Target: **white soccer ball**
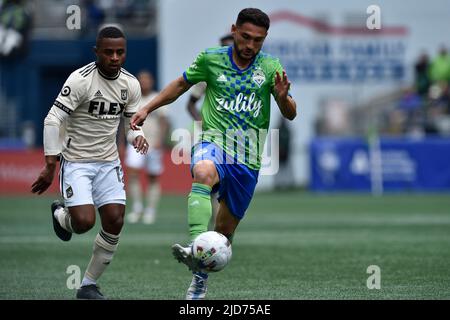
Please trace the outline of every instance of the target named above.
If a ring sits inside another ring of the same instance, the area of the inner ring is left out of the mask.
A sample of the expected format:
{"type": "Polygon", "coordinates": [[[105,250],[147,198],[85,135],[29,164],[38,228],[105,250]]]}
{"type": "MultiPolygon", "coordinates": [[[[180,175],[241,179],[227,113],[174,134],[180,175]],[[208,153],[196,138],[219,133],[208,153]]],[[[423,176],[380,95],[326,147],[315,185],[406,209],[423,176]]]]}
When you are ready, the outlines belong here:
{"type": "Polygon", "coordinates": [[[209,231],[201,234],[194,239],[192,250],[193,256],[197,259],[200,268],[202,272],[216,272],[224,269],[231,259],[232,255],[231,243],[229,241],[224,235],[214,231],[209,231]]]}

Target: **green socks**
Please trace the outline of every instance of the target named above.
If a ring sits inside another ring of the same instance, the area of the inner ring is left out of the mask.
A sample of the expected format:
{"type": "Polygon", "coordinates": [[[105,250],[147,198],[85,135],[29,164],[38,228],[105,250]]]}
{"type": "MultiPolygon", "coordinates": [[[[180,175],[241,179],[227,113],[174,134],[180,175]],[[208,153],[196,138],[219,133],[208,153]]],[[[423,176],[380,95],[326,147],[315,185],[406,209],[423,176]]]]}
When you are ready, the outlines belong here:
{"type": "Polygon", "coordinates": [[[190,240],[193,241],[195,237],[202,233],[207,231],[209,222],[212,214],[211,197],[211,188],[207,185],[202,184],[193,182],[191,192],[188,197],[188,222],[189,226],[190,240]]]}

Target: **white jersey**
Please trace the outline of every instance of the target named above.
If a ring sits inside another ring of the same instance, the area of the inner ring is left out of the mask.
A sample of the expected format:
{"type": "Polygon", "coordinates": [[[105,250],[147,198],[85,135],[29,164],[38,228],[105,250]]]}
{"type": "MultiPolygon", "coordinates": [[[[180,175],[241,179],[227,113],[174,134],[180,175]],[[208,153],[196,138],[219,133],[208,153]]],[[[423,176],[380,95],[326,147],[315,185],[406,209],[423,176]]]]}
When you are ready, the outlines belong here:
{"type": "Polygon", "coordinates": [[[200,82],[191,87],[191,95],[197,99],[199,99],[205,94],[207,86],[207,83],[205,82],[200,82]]]}
{"type": "MultiPolygon", "coordinates": [[[[162,130],[161,129],[160,118],[166,116],[166,112],[165,108],[158,108],[158,109],[149,114],[144,123],[142,127],[144,134],[148,141],[149,145],[149,149],[151,149],[158,145],[162,144],[164,139],[162,130]]],[[[151,92],[151,93],[142,97],[140,108],[144,107],[148,103],[157,96],[158,92],[151,92]]]]}
{"type": "Polygon", "coordinates": [[[69,114],[65,122],[65,135],[61,153],[66,160],[76,162],[111,161],[118,159],[116,137],[121,115],[129,118],[139,109],[141,97],[141,92],[138,80],[123,68],[118,75],[112,78],[101,73],[95,62],[93,62],[73,72],[66,81],[60,93],[55,101],[54,106],[69,114]]]}

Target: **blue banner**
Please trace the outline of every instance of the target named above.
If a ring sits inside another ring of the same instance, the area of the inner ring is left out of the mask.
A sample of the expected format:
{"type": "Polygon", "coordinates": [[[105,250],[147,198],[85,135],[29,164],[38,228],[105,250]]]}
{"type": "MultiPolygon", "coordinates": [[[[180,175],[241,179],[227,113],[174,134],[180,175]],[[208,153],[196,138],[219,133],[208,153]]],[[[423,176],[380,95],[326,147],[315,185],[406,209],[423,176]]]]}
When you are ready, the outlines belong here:
{"type": "Polygon", "coordinates": [[[377,183],[385,191],[450,191],[450,139],[440,138],[413,139],[401,138],[381,138],[375,147],[369,147],[366,140],[354,138],[315,138],[311,144],[311,189],[315,191],[371,191],[377,183]]]}

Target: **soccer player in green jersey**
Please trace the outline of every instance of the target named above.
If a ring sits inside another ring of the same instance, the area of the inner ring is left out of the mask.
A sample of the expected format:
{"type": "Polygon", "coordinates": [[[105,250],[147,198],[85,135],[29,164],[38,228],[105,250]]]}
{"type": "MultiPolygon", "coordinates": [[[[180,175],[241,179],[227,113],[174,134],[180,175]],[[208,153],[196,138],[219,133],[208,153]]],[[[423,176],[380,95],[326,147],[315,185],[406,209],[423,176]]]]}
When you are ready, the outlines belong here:
{"type": "MultiPolygon", "coordinates": [[[[282,114],[286,119],[293,120],[296,116],[296,103],[289,94],[290,82],[278,59],[261,52],[270,24],[269,17],[259,9],[247,8],[241,11],[231,29],[234,39],[233,46],[207,49],[199,54],[195,61],[180,77],[173,81],[156,97],[133,116],[130,125],[133,130],[145,120],[148,114],[160,107],[172,103],[194,84],[204,80],[207,84],[206,95],[201,111],[203,121],[201,140],[192,150],[191,171],[193,179],[191,192],[188,197],[188,222],[191,241],[200,234],[206,231],[211,214],[211,193],[218,189],[220,205],[214,230],[224,235],[231,241],[236,228],[248,208],[257,183],[265,137],[262,132],[268,129],[270,120],[270,96],[273,95],[282,114]]],[[[198,262],[193,258],[190,246],[185,247],[175,244],[172,248],[174,256],[189,267],[194,273],[193,278],[186,295],[186,299],[202,299],[206,296],[208,275],[199,271],[198,262]]]]}

